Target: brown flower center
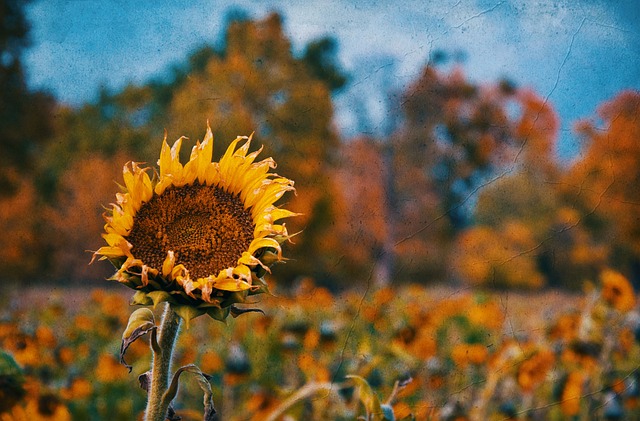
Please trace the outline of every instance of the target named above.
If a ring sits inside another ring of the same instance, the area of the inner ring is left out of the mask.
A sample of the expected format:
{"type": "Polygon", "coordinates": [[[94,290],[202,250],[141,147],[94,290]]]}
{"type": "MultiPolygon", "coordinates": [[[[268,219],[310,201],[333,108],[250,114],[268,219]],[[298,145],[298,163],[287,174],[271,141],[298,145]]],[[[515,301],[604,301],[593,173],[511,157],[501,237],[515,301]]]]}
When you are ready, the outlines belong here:
{"type": "Polygon", "coordinates": [[[132,230],[126,239],[133,245],[132,254],[148,266],[160,270],[169,250],[175,252],[176,264],[183,264],[194,278],[205,277],[218,274],[220,270],[236,266],[237,261],[248,248],[253,239],[254,225],[250,212],[246,209],[238,196],[226,192],[219,187],[196,184],[179,187],[170,187],[159,196],[154,195],[149,202],[143,204],[135,216],[132,230]]]}

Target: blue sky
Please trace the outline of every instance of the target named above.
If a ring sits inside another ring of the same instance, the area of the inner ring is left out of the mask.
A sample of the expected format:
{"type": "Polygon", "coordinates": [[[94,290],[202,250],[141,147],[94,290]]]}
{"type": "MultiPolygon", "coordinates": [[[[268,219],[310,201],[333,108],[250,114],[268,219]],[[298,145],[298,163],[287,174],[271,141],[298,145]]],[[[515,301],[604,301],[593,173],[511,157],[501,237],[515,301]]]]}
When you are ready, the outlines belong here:
{"type": "Polygon", "coordinates": [[[224,17],[230,8],[238,7],[258,19],[273,10],[281,12],[294,49],[299,52],[309,40],[328,35],[338,39],[340,62],[351,76],[350,87],[336,98],[336,125],[346,136],[355,134],[354,108],[363,106],[369,111],[372,130],[379,130],[378,122],[383,121],[382,85],[392,84],[401,89],[414,81],[434,49],[465,52],[465,72],[476,82],[489,82],[505,76],[520,86],[530,86],[554,105],[561,117],[562,129],[559,151],[564,157],[578,150],[570,130],[577,119],[593,116],[597,106],[623,89],[640,89],[640,3],[636,0],[597,1],[505,0],[375,1],[332,0],[316,1],[205,1],[173,2],[169,1],[39,0],[27,7],[33,45],[24,56],[31,87],[48,89],[64,102],[76,105],[95,99],[99,85],[117,89],[129,82],[141,83],[166,71],[171,64],[182,62],[194,48],[219,40],[224,24],[224,17]]]}

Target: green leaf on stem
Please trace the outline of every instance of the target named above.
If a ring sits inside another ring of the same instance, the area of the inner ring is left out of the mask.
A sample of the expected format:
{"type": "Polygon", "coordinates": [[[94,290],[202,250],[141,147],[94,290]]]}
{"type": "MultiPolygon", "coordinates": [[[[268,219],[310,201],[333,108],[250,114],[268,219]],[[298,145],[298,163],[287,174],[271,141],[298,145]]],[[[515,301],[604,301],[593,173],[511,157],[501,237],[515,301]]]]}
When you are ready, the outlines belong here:
{"type": "Polygon", "coordinates": [[[149,297],[148,296],[146,292],[140,291],[136,291],[131,300],[130,305],[139,305],[148,306],[153,304],[153,300],[149,297]]]}

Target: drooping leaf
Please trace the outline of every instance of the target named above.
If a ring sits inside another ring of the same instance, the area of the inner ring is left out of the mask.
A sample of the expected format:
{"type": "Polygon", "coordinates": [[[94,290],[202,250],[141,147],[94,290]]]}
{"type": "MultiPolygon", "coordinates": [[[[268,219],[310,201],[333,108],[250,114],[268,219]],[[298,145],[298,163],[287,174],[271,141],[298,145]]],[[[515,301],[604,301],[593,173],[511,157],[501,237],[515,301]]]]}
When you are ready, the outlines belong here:
{"type": "Polygon", "coordinates": [[[213,402],[211,386],[209,382],[210,376],[202,372],[197,366],[191,364],[179,368],[175,373],[169,387],[163,396],[163,403],[170,405],[177,393],[178,389],[180,375],[185,371],[195,375],[198,383],[204,395],[203,399],[204,407],[204,421],[214,421],[218,419],[216,413],[213,402]]]}
{"type": "Polygon", "coordinates": [[[230,308],[228,307],[223,308],[215,307],[211,307],[206,310],[206,313],[212,318],[219,321],[226,323],[226,319],[228,315],[230,312],[230,308]]]}
{"type": "Polygon", "coordinates": [[[371,416],[374,421],[384,421],[383,411],[378,397],[371,388],[368,382],[362,377],[355,375],[347,375],[346,378],[352,379],[358,388],[359,390],[359,397],[365,408],[368,420],[371,416]]]}
{"type": "Polygon", "coordinates": [[[120,352],[120,363],[125,365],[131,373],[132,366],[126,363],[124,359],[124,355],[129,346],[136,340],[150,331],[157,329],[155,322],[153,313],[147,308],[139,308],[131,314],[126,328],[123,334],[120,352]]]}
{"type": "Polygon", "coordinates": [[[148,394],[151,383],[151,371],[147,371],[147,372],[141,374],[138,378],[139,384],[142,390],[143,389],[146,393],[147,391],[148,394]]]}
{"type": "MultiPolygon", "coordinates": [[[[141,388],[148,394],[151,386],[152,376],[151,370],[139,375],[138,380],[141,388]]],[[[167,419],[170,421],[180,421],[182,418],[176,414],[174,409],[170,404],[167,410],[167,419]]]]}
{"type": "Polygon", "coordinates": [[[231,307],[230,305],[230,311],[231,315],[235,318],[243,314],[252,312],[256,312],[260,313],[264,315],[265,314],[263,310],[256,308],[239,308],[234,305],[232,305],[231,307]]]}

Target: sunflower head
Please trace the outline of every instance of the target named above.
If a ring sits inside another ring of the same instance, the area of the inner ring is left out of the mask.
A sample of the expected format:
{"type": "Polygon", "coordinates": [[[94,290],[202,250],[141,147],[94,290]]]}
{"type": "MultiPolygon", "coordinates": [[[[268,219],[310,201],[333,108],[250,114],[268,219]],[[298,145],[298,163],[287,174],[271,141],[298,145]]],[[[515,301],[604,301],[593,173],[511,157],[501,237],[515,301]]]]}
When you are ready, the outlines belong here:
{"type": "Polygon", "coordinates": [[[264,278],[272,262],[282,260],[281,243],[289,238],[285,225],[279,221],[297,214],[274,205],[286,192],[294,190],[293,181],[270,172],[276,165],[272,158],[255,162],[260,150],[248,154],[251,138],[238,137],[229,146],[219,162],[212,162],[213,136],[209,127],[204,140],[193,147],[189,161],[182,166],[179,155],[183,138],[178,139],[171,148],[164,140],[155,176],[149,177],[149,170],[134,162],[126,163],[123,169],[124,186],[104,216],[106,221],[104,237],[107,245],[94,252],[94,257],[111,261],[117,270],[112,279],[135,289],[133,304],[154,305],[164,301],[169,302],[177,313],[187,320],[205,313],[218,320],[224,320],[230,312],[238,311],[232,304],[244,302],[247,296],[268,291],[264,278]]]}
{"type": "Polygon", "coordinates": [[[621,312],[626,312],[634,308],[636,304],[636,299],[633,287],[624,275],[610,269],[606,269],[601,272],[600,276],[602,284],[602,297],[607,304],[621,312]]]}

